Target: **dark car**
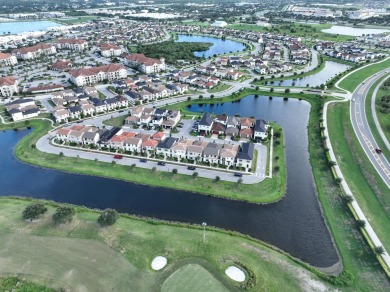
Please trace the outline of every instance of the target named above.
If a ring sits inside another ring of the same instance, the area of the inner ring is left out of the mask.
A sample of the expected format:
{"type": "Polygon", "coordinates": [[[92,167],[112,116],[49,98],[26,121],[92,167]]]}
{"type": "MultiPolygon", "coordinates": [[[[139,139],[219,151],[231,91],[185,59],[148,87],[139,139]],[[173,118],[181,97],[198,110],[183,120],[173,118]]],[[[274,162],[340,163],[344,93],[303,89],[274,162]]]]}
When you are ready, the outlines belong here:
{"type": "Polygon", "coordinates": [[[381,154],[382,152],[383,151],[379,148],[377,148],[375,149],[376,153],[381,154]]]}
{"type": "Polygon", "coordinates": [[[234,176],[238,177],[242,177],[243,176],[242,173],[237,172],[233,174],[235,175],[234,176]]]}
{"type": "Polygon", "coordinates": [[[143,158],[139,160],[140,162],[144,163],[148,162],[146,161],[148,160],[143,158]]]}
{"type": "Polygon", "coordinates": [[[195,170],[197,168],[193,166],[188,166],[187,170],[188,169],[191,170],[195,170]]]}
{"type": "Polygon", "coordinates": [[[114,159],[123,159],[123,156],[121,155],[114,155],[114,159]]]}
{"type": "Polygon", "coordinates": [[[167,164],[165,162],[159,161],[161,162],[156,163],[161,166],[165,166],[167,164]]]}

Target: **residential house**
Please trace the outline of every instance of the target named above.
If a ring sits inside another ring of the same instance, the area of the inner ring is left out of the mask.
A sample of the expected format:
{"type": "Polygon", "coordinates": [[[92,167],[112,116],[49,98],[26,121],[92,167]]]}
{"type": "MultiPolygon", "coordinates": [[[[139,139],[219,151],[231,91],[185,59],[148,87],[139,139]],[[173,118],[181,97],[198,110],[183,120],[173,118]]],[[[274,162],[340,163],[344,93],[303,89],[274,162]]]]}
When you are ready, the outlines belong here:
{"type": "Polygon", "coordinates": [[[7,77],[0,77],[0,97],[10,97],[19,92],[18,84],[18,80],[16,78],[9,76],[7,77]]]}
{"type": "Polygon", "coordinates": [[[98,67],[88,68],[74,69],[70,71],[70,76],[71,74],[70,81],[78,86],[82,86],[94,84],[106,80],[110,81],[127,77],[127,71],[122,65],[118,64],[109,64],[98,67]]]}
{"type": "Polygon", "coordinates": [[[210,113],[205,113],[200,121],[198,125],[198,132],[201,132],[210,133],[212,128],[213,123],[213,119],[210,113]]]}
{"type": "Polygon", "coordinates": [[[256,139],[258,138],[263,139],[267,138],[268,134],[267,129],[268,129],[268,125],[267,124],[264,120],[258,119],[257,119],[255,124],[254,131],[254,138],[256,139]]]}
{"type": "Polygon", "coordinates": [[[251,168],[253,159],[254,157],[254,144],[252,143],[242,143],[242,144],[237,155],[237,161],[236,166],[238,167],[242,167],[247,169],[251,168]]]}

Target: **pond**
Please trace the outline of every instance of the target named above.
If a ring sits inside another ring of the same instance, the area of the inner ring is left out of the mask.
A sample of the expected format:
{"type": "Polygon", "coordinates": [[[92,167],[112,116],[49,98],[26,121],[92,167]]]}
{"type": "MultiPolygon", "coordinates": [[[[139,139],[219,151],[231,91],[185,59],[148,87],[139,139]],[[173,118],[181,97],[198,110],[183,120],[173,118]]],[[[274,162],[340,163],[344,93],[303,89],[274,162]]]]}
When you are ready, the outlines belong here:
{"type": "Polygon", "coordinates": [[[63,25],[50,21],[21,21],[19,22],[0,22],[0,36],[4,35],[5,34],[15,34],[27,32],[46,30],[50,27],[61,26],[63,25]]]}
{"type": "Polygon", "coordinates": [[[227,39],[223,40],[218,38],[205,36],[200,36],[192,35],[194,36],[184,35],[178,35],[176,42],[208,42],[213,44],[208,50],[204,51],[200,51],[194,52],[194,55],[198,57],[205,57],[207,58],[211,56],[233,52],[240,52],[246,49],[243,43],[227,39]]]}
{"type": "Polygon", "coordinates": [[[22,163],[12,155],[12,148],[31,130],[9,131],[0,132],[0,195],[18,195],[71,203],[101,209],[114,208],[119,211],[170,220],[200,224],[205,221],[209,225],[242,232],[269,243],[317,267],[329,267],[337,263],[339,259],[332,242],[331,236],[325,224],[317,197],[309,160],[307,128],[310,106],[307,102],[289,99],[288,101],[274,97],[272,101],[265,96],[257,98],[249,96],[239,102],[203,107],[193,105],[191,110],[206,111],[231,114],[239,113],[243,116],[254,116],[268,120],[276,121],[284,128],[288,179],[287,180],[287,196],[279,202],[267,205],[259,205],[205,196],[184,191],[140,185],[116,180],[68,173],[36,167],[22,163]]]}
{"type": "Polygon", "coordinates": [[[274,85],[279,86],[292,86],[305,87],[308,85],[311,87],[315,87],[325,83],[332,78],[338,74],[347,70],[350,66],[336,62],[330,61],[325,61],[325,66],[320,72],[301,78],[296,78],[296,80],[291,79],[287,80],[279,81],[275,81],[274,85]]]}
{"type": "Polygon", "coordinates": [[[363,28],[358,28],[354,27],[342,26],[335,25],[330,28],[326,29],[323,29],[322,32],[333,34],[345,35],[352,36],[362,36],[363,34],[367,35],[368,34],[377,34],[386,32],[390,32],[390,30],[388,29],[383,29],[363,28]]]}

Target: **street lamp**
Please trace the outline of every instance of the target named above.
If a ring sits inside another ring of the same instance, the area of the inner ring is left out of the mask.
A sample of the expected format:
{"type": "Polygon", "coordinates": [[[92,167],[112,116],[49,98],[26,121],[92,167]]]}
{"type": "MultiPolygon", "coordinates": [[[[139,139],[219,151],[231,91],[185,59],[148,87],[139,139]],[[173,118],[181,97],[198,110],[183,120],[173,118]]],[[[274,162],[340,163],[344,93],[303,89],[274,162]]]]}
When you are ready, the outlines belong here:
{"type": "Polygon", "coordinates": [[[202,224],[204,230],[202,231],[204,231],[203,234],[203,242],[205,242],[206,236],[205,231],[205,227],[206,229],[207,224],[208,223],[204,222],[202,224]]]}

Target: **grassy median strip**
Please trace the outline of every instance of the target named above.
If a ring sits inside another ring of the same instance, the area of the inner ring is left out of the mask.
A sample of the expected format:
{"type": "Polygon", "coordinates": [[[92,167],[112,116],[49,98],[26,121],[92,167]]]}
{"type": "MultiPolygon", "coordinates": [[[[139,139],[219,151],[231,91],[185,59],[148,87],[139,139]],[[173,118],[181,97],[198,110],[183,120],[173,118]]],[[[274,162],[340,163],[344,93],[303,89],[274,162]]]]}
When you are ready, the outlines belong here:
{"type": "MultiPolygon", "coordinates": [[[[154,186],[171,188],[232,199],[258,203],[268,203],[276,201],[283,197],[285,193],[285,178],[280,175],[276,176],[272,179],[267,179],[260,183],[254,184],[244,184],[236,182],[216,181],[212,178],[210,179],[179,174],[175,174],[168,172],[151,172],[151,170],[116,164],[112,164],[98,161],[85,160],[77,158],[63,157],[56,155],[41,152],[34,146],[40,137],[47,133],[49,129],[49,121],[30,121],[28,126],[32,126],[35,130],[22,140],[15,148],[15,155],[20,159],[25,162],[39,166],[83,174],[99,176],[154,186]]],[[[27,126],[23,123],[13,124],[7,128],[27,126]]],[[[285,158],[280,154],[281,159],[285,158]]]]}
{"type": "Polygon", "coordinates": [[[0,264],[0,274],[19,273],[35,279],[50,278],[49,283],[56,288],[65,287],[77,291],[82,287],[90,291],[130,291],[155,291],[168,288],[178,291],[211,291],[216,287],[238,292],[240,283],[234,283],[224,273],[226,268],[238,260],[254,272],[257,284],[250,291],[293,291],[312,290],[316,287],[331,288],[326,284],[322,283],[316,275],[304,269],[299,263],[285,255],[259,242],[243,236],[237,236],[233,233],[210,228],[206,230],[206,242],[202,241],[203,231],[201,226],[197,227],[184,224],[168,224],[154,219],[140,219],[123,215],[113,226],[102,228],[97,224],[98,213],[82,207],[76,207],[76,215],[71,223],[57,226],[50,220],[57,204],[43,201],[49,209],[37,222],[26,222],[22,220],[22,211],[31,202],[26,199],[3,198],[0,201],[0,257],[7,260],[0,264]],[[168,265],[162,271],[156,272],[149,268],[153,258],[159,255],[168,258],[168,265]],[[188,266],[195,274],[192,280],[188,274],[188,266]]]}
{"type": "Polygon", "coordinates": [[[390,225],[390,197],[387,187],[379,176],[364,152],[355,135],[349,117],[349,103],[333,105],[329,108],[329,123],[328,128],[331,141],[340,167],[346,180],[356,199],[386,249],[390,249],[390,234],[387,229],[390,225]]]}
{"type": "Polygon", "coordinates": [[[387,68],[390,67],[390,59],[387,60],[376,64],[373,64],[355,72],[350,75],[343,80],[339,83],[339,87],[349,91],[352,92],[366,79],[378,72],[387,68]]]}
{"type": "MultiPolygon", "coordinates": [[[[384,79],[389,78],[389,76],[382,78],[373,84],[368,93],[365,104],[366,115],[369,126],[374,138],[378,145],[381,149],[384,156],[386,157],[390,157],[390,152],[387,147],[382,138],[375,124],[373,117],[371,107],[371,102],[373,97],[374,99],[373,93],[378,84],[384,79]]],[[[384,134],[390,142],[390,114],[385,114],[380,111],[380,100],[382,96],[389,95],[388,91],[387,91],[381,86],[377,93],[375,104],[375,110],[377,115],[378,121],[380,124],[384,134]]]]}

